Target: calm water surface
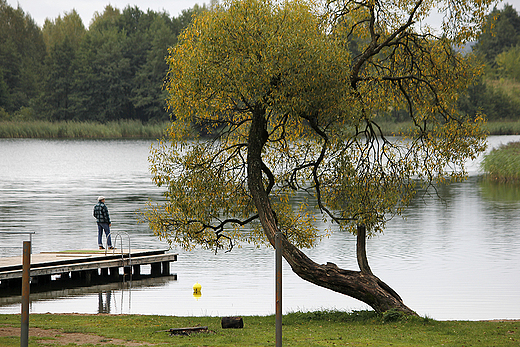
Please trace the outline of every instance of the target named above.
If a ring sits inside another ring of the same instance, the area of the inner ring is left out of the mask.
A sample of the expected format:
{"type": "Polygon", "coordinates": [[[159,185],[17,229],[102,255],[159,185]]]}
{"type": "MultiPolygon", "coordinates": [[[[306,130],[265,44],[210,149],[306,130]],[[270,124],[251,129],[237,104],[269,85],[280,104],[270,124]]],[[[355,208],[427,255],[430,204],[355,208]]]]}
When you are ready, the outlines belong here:
{"type": "MultiPolygon", "coordinates": [[[[478,160],[470,163],[470,180],[438,190],[441,197],[425,195],[418,197],[407,211],[405,219],[397,218],[390,222],[384,234],[369,240],[367,250],[373,272],[397,291],[408,306],[420,313],[439,320],[458,319],[471,320],[520,318],[520,188],[513,186],[494,186],[479,181],[478,160]]],[[[113,231],[126,231],[131,235],[131,248],[166,248],[167,244],[153,236],[146,225],[137,223],[136,211],[144,207],[149,198],[161,199],[161,190],[151,183],[147,160],[151,141],[136,140],[86,141],[11,140],[0,139],[0,231],[34,231],[33,252],[88,248],[96,248],[96,227],[92,209],[98,195],[105,195],[113,223],[113,231]]],[[[161,278],[144,284],[136,283],[58,293],[53,297],[39,297],[31,303],[31,313],[53,312],[158,314],[183,316],[266,315],[274,313],[274,251],[269,248],[257,248],[246,245],[229,253],[215,254],[209,251],[197,250],[188,253],[175,248],[179,260],[171,264],[171,272],[177,274],[177,279],[161,278]],[[202,297],[197,299],[192,296],[192,285],[197,282],[202,285],[202,297]]],[[[283,301],[284,311],[329,309],[352,310],[369,308],[361,302],[305,282],[293,274],[288,265],[284,263],[283,301]]],[[[314,249],[305,251],[318,263],[333,262],[343,268],[356,270],[355,239],[352,235],[338,232],[314,249]]],[[[22,236],[0,234],[0,256],[21,254],[22,236]]],[[[20,313],[19,302],[0,301],[0,313],[20,313]]],[[[518,136],[489,137],[490,148],[506,142],[520,140],[518,136]]]]}

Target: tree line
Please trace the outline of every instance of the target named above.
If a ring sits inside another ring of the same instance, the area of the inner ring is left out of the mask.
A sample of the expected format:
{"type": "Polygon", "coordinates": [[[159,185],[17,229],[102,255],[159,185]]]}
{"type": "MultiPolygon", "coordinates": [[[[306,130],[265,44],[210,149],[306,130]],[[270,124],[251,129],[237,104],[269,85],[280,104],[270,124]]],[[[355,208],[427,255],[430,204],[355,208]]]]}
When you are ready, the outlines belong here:
{"type": "Polygon", "coordinates": [[[101,14],[96,12],[87,30],[76,10],[72,10],[53,20],[47,19],[42,28],[38,27],[32,18],[19,7],[15,9],[8,5],[6,0],[0,0],[0,120],[96,121],[101,122],[129,119],[139,120],[143,122],[160,122],[170,119],[164,101],[166,97],[162,85],[168,68],[164,60],[168,48],[176,44],[178,35],[190,22],[193,14],[205,8],[198,6],[185,10],[177,17],[170,17],[167,12],[143,11],[136,7],[126,7],[123,11],[108,5],[101,14]]]}
{"type": "MultiPolygon", "coordinates": [[[[164,60],[168,48],[177,44],[177,37],[191,21],[193,14],[205,10],[205,6],[198,6],[185,10],[177,17],[171,17],[167,12],[143,11],[135,6],[120,10],[109,5],[100,13],[95,14],[87,29],[75,9],[53,20],[47,19],[41,29],[21,7],[13,8],[4,0],[0,0],[0,120],[96,121],[101,122],[131,119],[146,122],[166,121],[170,117],[165,105],[166,93],[163,89],[163,84],[168,68],[164,60]]],[[[496,9],[489,14],[486,29],[473,47],[473,51],[485,65],[485,72],[459,99],[459,109],[468,114],[485,113],[489,120],[515,120],[520,118],[520,33],[520,18],[513,6],[507,5],[501,10],[496,9]]],[[[408,116],[400,112],[394,112],[392,119],[399,122],[408,116]]]]}
{"type": "Polygon", "coordinates": [[[506,4],[502,10],[495,9],[488,15],[485,27],[477,42],[473,47],[473,51],[484,65],[484,72],[466,92],[459,101],[459,108],[468,114],[474,114],[479,111],[487,115],[488,120],[520,120],[520,17],[517,11],[510,5],[506,4]]]}

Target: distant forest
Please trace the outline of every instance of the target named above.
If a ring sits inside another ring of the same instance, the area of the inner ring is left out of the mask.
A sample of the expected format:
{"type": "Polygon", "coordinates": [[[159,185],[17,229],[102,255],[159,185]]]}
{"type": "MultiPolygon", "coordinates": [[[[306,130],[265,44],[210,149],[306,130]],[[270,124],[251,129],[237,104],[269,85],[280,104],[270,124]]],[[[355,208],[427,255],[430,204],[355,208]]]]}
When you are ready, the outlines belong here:
{"type": "MultiPolygon", "coordinates": [[[[107,5],[102,13],[96,13],[89,27],[85,27],[78,13],[73,10],[53,20],[47,20],[41,29],[21,7],[13,8],[4,0],[0,0],[0,121],[90,121],[103,123],[122,120],[138,120],[143,123],[159,123],[169,120],[170,115],[165,108],[166,93],[162,87],[168,68],[164,60],[168,48],[176,44],[178,35],[191,22],[193,14],[207,10],[204,5],[185,10],[177,17],[172,17],[166,12],[143,11],[138,8],[129,6],[122,10],[107,5]]],[[[473,51],[484,64],[484,75],[460,97],[460,111],[473,115],[478,111],[486,114],[489,120],[520,120],[520,18],[517,11],[508,4],[501,10],[495,10],[489,14],[486,29],[473,46],[473,51]]],[[[393,121],[404,121],[407,115],[394,114],[393,121]]]]}

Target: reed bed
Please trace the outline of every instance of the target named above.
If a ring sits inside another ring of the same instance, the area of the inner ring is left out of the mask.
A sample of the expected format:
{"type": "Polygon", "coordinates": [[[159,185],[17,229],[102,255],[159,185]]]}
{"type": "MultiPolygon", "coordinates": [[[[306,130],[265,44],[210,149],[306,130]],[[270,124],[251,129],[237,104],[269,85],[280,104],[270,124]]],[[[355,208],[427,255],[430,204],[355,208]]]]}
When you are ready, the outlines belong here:
{"type": "Polygon", "coordinates": [[[37,121],[18,122],[8,121],[0,122],[0,138],[21,138],[72,139],[117,138],[161,138],[170,123],[144,124],[137,120],[123,120],[106,123],[65,121],[61,122],[37,121]]]}
{"type": "Polygon", "coordinates": [[[484,128],[489,135],[520,135],[520,121],[512,120],[510,121],[497,121],[487,122],[484,126],[484,128]]]}
{"type": "MultiPolygon", "coordinates": [[[[490,121],[486,122],[483,126],[483,130],[489,135],[520,135],[520,121],[514,120],[504,120],[502,121],[490,121]]],[[[413,125],[411,122],[404,122],[400,123],[382,123],[381,126],[387,136],[392,135],[410,135],[410,129],[412,129],[413,125]]]]}
{"type": "MultiPolygon", "coordinates": [[[[64,139],[69,138],[73,139],[106,138],[159,138],[163,136],[170,123],[168,122],[153,124],[144,124],[137,120],[122,120],[105,123],[66,121],[59,122],[41,121],[0,121],[0,138],[31,138],[64,139]]],[[[497,121],[485,123],[484,128],[489,135],[516,135],[520,134],[520,121],[497,121]]],[[[392,123],[383,121],[380,125],[384,132],[384,136],[405,136],[410,135],[410,129],[413,127],[411,122],[392,123]]]]}
{"type": "MultiPolygon", "coordinates": [[[[501,121],[489,121],[485,123],[482,127],[486,134],[491,135],[520,135],[520,121],[514,120],[503,120],[501,121]]],[[[385,122],[378,122],[385,136],[410,136],[411,131],[414,127],[413,122],[399,122],[395,123],[394,122],[385,122]]]]}
{"type": "Polygon", "coordinates": [[[485,173],[486,171],[487,178],[494,181],[505,182],[520,182],[520,142],[512,142],[494,149],[484,157],[481,166],[485,173]]]}

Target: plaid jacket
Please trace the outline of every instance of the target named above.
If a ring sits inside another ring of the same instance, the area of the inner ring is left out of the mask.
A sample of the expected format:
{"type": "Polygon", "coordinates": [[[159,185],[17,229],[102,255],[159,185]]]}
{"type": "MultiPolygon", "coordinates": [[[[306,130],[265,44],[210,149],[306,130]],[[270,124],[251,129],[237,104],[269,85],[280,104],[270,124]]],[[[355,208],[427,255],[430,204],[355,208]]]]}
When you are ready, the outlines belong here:
{"type": "Polygon", "coordinates": [[[108,210],[108,209],[104,203],[100,201],[94,206],[93,215],[96,218],[98,223],[106,223],[111,224],[109,215],[108,210]]]}

